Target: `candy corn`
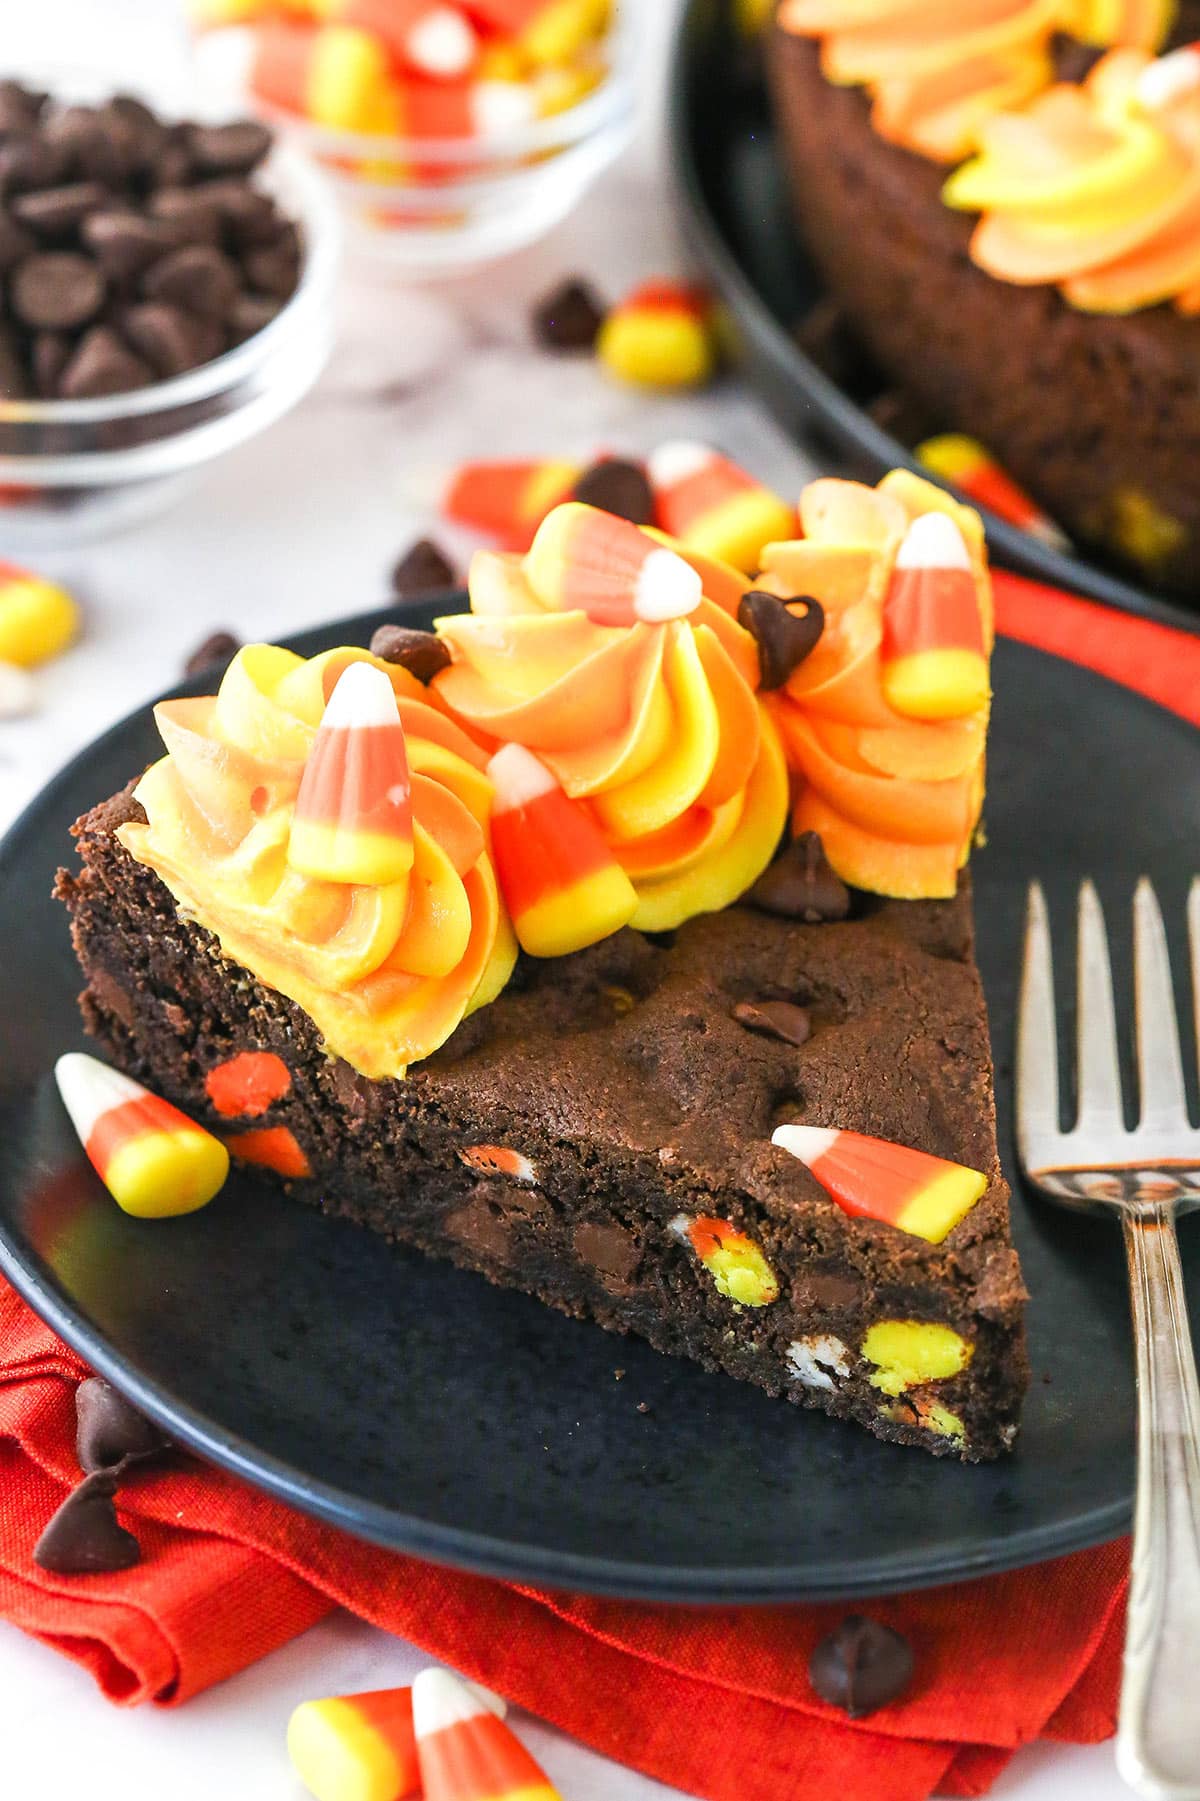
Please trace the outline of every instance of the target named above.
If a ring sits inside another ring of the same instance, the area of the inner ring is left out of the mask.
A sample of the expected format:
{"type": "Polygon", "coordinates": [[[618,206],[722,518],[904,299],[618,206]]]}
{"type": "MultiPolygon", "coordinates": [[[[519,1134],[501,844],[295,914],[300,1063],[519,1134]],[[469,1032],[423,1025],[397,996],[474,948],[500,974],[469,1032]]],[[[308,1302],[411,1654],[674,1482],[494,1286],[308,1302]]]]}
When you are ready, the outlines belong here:
{"type": "Polygon", "coordinates": [[[788,540],[796,535],[797,523],[794,510],[718,451],[698,443],[679,441],[662,444],[648,459],[648,472],[655,496],[658,523],[665,532],[700,553],[720,559],[746,572],[758,570],[760,553],[767,542],[788,540]]]}
{"type": "Polygon", "coordinates": [[[487,767],[495,789],[492,819],[493,856],[501,890],[522,948],[533,957],[561,956],[599,941],[627,924],[637,907],[637,897],[630,880],[610,852],[602,833],[584,804],[570,799],[543,763],[522,745],[510,744],[499,749],[487,767]]]}
{"type": "Polygon", "coordinates": [[[542,605],[557,611],[584,611],[596,624],[617,626],[660,622],[685,617],[696,609],[702,597],[702,577],[675,552],[654,541],[634,525],[613,515],[575,501],[555,508],[541,524],[523,563],[526,577],[542,605]]]}
{"type": "Polygon", "coordinates": [[[796,1125],[782,1125],[773,1132],[772,1142],[803,1162],[844,1212],[889,1224],[935,1244],[941,1242],[978,1201],[988,1186],[983,1173],[917,1150],[853,1132],[796,1125]]]}
{"type": "Polygon", "coordinates": [[[719,1292],[741,1306],[758,1307],[771,1304],[779,1295],[778,1280],[759,1247],[729,1222],[709,1217],[690,1218],[679,1214],[671,1223],[671,1231],[688,1243],[711,1276],[719,1292]]]}
{"type": "Polygon", "coordinates": [[[608,314],[597,336],[597,355],[616,376],[637,385],[665,388],[699,386],[711,379],[717,361],[711,302],[703,292],[679,282],[655,281],[640,286],[608,314]]]}
{"type": "Polygon", "coordinates": [[[287,1730],[287,1750],[295,1771],[317,1801],[397,1801],[420,1792],[420,1777],[413,1723],[412,1690],[404,1688],[305,1702],[292,1713],[287,1730]]]}
{"type": "Polygon", "coordinates": [[[954,487],[969,499],[1051,547],[1060,550],[1069,549],[1069,541],[1061,530],[1012,479],[977,440],[962,434],[944,434],[926,440],[917,446],[914,453],[919,461],[936,476],[954,487]]]}
{"type": "Polygon", "coordinates": [[[453,474],[442,497],[442,510],[449,519],[491,535],[503,549],[527,551],[536,531],[549,511],[568,496],[583,470],[575,463],[545,460],[538,462],[471,462],[461,465],[453,474]]]}
{"type": "Polygon", "coordinates": [[[913,520],[897,552],[883,613],[882,682],[885,699],[895,711],[918,719],[933,720],[964,717],[986,704],[989,692],[988,667],[975,577],[966,543],[954,522],[945,514],[930,511],[913,520]]]}
{"type": "Polygon", "coordinates": [[[304,115],[329,128],[375,135],[396,135],[399,130],[399,115],[387,48],[372,34],[347,25],[330,25],[315,30],[306,23],[272,19],[255,28],[249,83],[252,92],[273,107],[304,115]]]}
{"type": "Polygon", "coordinates": [[[91,1164],[124,1212],[143,1218],[169,1217],[190,1213],[206,1205],[224,1184],[230,1167],[227,1147],[169,1103],[156,1096],[128,1076],[83,1053],[68,1053],[59,1058],[55,1070],[60,1095],[91,1164]]]}
{"type": "Polygon", "coordinates": [[[286,1179],[304,1179],[313,1173],[306,1154],[290,1128],[282,1126],[252,1129],[227,1138],[227,1148],[237,1160],[268,1169],[286,1179]]]}
{"type": "Polygon", "coordinates": [[[467,7],[491,30],[510,36],[524,57],[538,64],[562,64],[575,57],[607,27],[612,0],[466,0],[467,7]]]}
{"type": "Polygon", "coordinates": [[[294,813],[287,854],[289,866],[316,880],[379,886],[403,880],[412,868],[414,856],[411,786],[404,732],[390,678],[371,663],[354,662],[343,672],[328,702],[304,769],[294,813]]]}
{"type": "Polygon", "coordinates": [[[424,1801],[561,1801],[556,1790],[516,1737],[472,1689],[444,1669],[428,1669],[418,1673],[413,1686],[413,1719],[424,1801]]]}
{"type": "MultiPolygon", "coordinates": [[[[410,1687],[305,1702],[294,1710],[287,1729],[287,1750],[297,1774],[317,1801],[398,1801],[421,1790],[410,1687]]],[[[466,1685],[485,1708],[502,1719],[507,1709],[504,1701],[476,1685],[466,1685]]]]}
{"type": "Polygon", "coordinates": [[[79,628],[79,611],[72,597],[62,588],[10,563],[0,563],[0,661],[26,668],[42,663],[63,651],[77,635],[79,628]]]}
{"type": "Polygon", "coordinates": [[[1152,113],[1164,111],[1180,100],[1200,92],[1200,44],[1189,44],[1157,59],[1142,70],[1135,85],[1135,98],[1144,109],[1152,113]]]}
{"type": "Polygon", "coordinates": [[[460,7],[443,0],[317,0],[316,10],[328,21],[348,25],[373,34],[388,50],[400,66],[434,79],[463,78],[477,63],[479,48],[478,37],[460,7]]]}
{"type": "Polygon", "coordinates": [[[205,1077],[205,1092],[215,1111],[226,1118],[259,1117],[290,1091],[292,1074],[281,1058],[270,1052],[248,1051],[239,1053],[211,1069],[205,1077]]]}

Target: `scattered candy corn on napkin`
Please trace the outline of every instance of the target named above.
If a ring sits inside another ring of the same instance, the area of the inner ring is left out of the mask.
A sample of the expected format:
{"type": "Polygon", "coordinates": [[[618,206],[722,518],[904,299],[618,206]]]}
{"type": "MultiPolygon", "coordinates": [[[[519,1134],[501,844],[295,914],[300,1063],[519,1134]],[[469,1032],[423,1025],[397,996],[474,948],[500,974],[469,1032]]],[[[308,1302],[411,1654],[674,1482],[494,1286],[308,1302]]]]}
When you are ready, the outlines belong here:
{"type": "MultiPolygon", "coordinates": [[[[931,1793],[984,1794],[1017,1747],[1039,1737],[1092,1743],[1114,1730],[1128,1547],[1114,1544],[1028,1571],[872,1603],[867,1611],[911,1640],[918,1672],[908,1696],[864,1721],[851,1722],[816,1698],[805,1676],[812,1647],[848,1611],[844,1608],[674,1609],[539,1592],[447,1571],[358,1544],[267,1499],[223,1473],[186,1458],[132,1475],[121,1490],[121,1509],[136,1525],[144,1561],[119,1575],[66,1579],[35,1569],[30,1554],[41,1529],[76,1479],[73,1390],[85,1366],[0,1283],[0,1615],[84,1664],[114,1701],[179,1703],[286,1642],[338,1604],[416,1644],[608,1755],[710,1801],[792,1801],[919,1801],[931,1793]]],[[[1200,726],[1200,640],[1000,574],[996,584],[999,629],[1124,681],[1200,726]]]]}

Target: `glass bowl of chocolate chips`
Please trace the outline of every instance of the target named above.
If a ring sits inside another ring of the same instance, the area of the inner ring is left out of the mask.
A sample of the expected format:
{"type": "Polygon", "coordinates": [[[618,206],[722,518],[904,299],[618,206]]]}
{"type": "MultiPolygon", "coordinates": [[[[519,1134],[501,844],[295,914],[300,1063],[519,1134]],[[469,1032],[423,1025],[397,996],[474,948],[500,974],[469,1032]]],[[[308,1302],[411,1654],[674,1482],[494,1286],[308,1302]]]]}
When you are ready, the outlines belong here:
{"type": "Polygon", "coordinates": [[[219,123],[167,120],[130,94],[80,101],[5,79],[0,90],[0,552],[37,551],[121,528],[171,500],[198,467],[271,425],[307,393],[327,359],[333,332],[332,299],[338,252],[338,214],[323,179],[303,156],[278,144],[264,125],[248,118],[219,123]]]}

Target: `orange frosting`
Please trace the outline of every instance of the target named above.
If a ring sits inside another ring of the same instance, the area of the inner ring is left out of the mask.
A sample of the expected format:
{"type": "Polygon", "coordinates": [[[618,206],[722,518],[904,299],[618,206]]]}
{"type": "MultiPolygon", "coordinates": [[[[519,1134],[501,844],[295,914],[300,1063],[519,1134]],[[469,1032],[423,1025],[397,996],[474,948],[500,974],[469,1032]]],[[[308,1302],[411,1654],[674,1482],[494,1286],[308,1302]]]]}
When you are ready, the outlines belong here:
{"type": "Polygon", "coordinates": [[[1173,14],[1173,0],[783,0],[777,19],[784,30],[821,39],[822,72],[836,84],[863,84],[872,96],[872,123],[883,137],[939,161],[957,161],[974,149],[981,126],[999,110],[1019,107],[1053,83],[1051,39],[1063,31],[1093,45],[1125,44],[1152,50],[1164,40],[1173,14]]]}
{"type": "Polygon", "coordinates": [[[1124,313],[1169,301],[1188,314],[1200,310],[1200,53],[1190,47],[1156,60],[1139,50],[1113,50],[1096,65],[1082,87],[1053,87],[1022,114],[999,114],[981,130],[979,154],[950,177],[944,193],[949,204],[983,212],[970,246],[974,261],[997,278],[1019,284],[1058,283],[1070,304],[1089,312],[1124,313]]]}
{"type": "Polygon", "coordinates": [[[330,1049],[370,1078],[395,1077],[442,1045],[466,1014],[495,997],[511,974],[516,946],[499,898],[490,854],[489,815],[492,791],[481,750],[431,702],[429,692],[404,671],[347,647],[305,660],[281,648],[252,644],[234,658],[216,696],[163,702],[155,714],[168,754],[148,771],[135,790],[147,819],[119,827],[121,843],[164,881],[185,914],[213,932],[227,956],[306,1010],[330,1049]],[[377,664],[391,680],[406,738],[412,785],[414,861],[408,876],[378,885],[312,879],[288,864],[287,850],[301,777],[329,696],[345,668],[355,660],[377,664]]]}
{"type": "Polygon", "coordinates": [[[585,804],[637,893],[634,927],[661,931],[734,902],[770,861],[787,819],[787,782],[782,745],[758,698],[758,654],[753,640],[729,614],[745,584],[732,572],[674,546],[700,573],[707,593],[692,613],[659,623],[599,624],[580,611],[558,612],[535,588],[520,557],[488,552],[477,554],[470,575],[472,612],[437,622],[454,660],[433,682],[439,701],[488,748],[518,743],[539,757],[571,799],[585,804]]]}
{"type": "Polygon", "coordinates": [[[989,708],[986,700],[958,718],[917,718],[896,712],[884,697],[885,607],[899,546],[914,519],[935,512],[951,518],[966,543],[978,598],[982,647],[990,655],[993,636],[991,594],[979,517],[942,490],[905,471],[894,471],[873,490],[847,481],[812,482],[801,495],[802,540],[767,546],[759,585],[783,597],[814,596],[825,610],[825,629],[815,649],[768,703],[779,725],[795,780],[793,825],[796,832],[818,831],[832,867],[855,887],[899,898],[940,898],[952,895],[973,842],[984,794],[984,761],[989,708]]]}

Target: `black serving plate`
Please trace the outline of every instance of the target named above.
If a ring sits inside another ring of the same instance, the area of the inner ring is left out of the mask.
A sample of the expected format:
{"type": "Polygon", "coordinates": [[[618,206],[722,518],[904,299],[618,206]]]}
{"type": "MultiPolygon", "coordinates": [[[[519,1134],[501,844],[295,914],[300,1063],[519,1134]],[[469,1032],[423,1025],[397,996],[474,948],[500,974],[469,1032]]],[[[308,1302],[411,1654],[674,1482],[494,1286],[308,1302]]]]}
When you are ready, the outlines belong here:
{"type": "MultiPolygon", "coordinates": [[[[0,1269],[50,1323],[178,1440],[305,1511],[385,1546],[527,1582],[674,1601],[779,1601],[906,1589],[1019,1565],[1115,1536],[1130,1522],[1134,1401],[1121,1243],[1115,1230],[1016,1196],[1015,1226],[1030,1292],[1034,1379],[1018,1450],[1002,1464],[973,1468],[894,1446],[553,1311],[320,1215],[241,1171],[208,1209],[180,1221],[136,1222],[117,1210],[82,1158],[49,1074],[59,1052],[83,1045],[65,912],[49,898],[55,866],[70,859],[69,823],[159,753],[149,708],[110,730],[51,783],[0,847],[0,1269]]],[[[987,848],[976,860],[980,953],[994,1022],[1003,1151],[1011,1178],[1010,1051],[1025,884],[1041,876],[1061,925],[1080,876],[1096,874],[1116,922],[1143,870],[1158,881],[1172,927],[1180,923],[1200,829],[1200,750],[1193,728],[1126,690],[1021,645],[999,645],[987,848]]],[[[297,638],[302,653],[366,639],[387,615],[375,613],[297,638]]],[[[1184,1235],[1190,1294],[1200,1298],[1200,1227],[1184,1235]]],[[[1127,1003],[1128,954],[1122,950],[1117,983],[1127,1003]]]]}
{"type": "MultiPolygon", "coordinates": [[[[684,226],[695,256],[726,307],[732,346],[741,368],[767,406],[789,432],[827,444],[846,458],[853,473],[872,480],[901,465],[929,477],[906,446],[880,427],[866,410],[798,347],[792,331],[824,293],[822,279],[806,256],[791,209],[758,49],[741,40],[732,22],[733,0],[688,0],[677,42],[670,91],[670,132],[684,226]]],[[[997,564],[1136,614],[1200,633],[1200,612],[1155,594],[1081,556],[1057,551],[985,511],[991,553],[997,564]]]]}

